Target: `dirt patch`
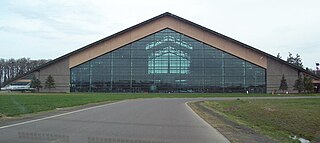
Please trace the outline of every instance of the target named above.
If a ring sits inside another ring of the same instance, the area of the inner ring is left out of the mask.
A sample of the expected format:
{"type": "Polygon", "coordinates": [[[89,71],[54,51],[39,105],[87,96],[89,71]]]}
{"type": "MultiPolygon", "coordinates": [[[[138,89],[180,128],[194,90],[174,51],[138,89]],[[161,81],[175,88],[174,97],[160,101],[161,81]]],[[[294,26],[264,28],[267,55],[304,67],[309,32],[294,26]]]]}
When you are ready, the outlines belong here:
{"type": "Polygon", "coordinates": [[[233,106],[231,107],[223,109],[228,112],[231,111],[239,110],[241,108],[238,106],[233,106]]]}
{"type": "Polygon", "coordinates": [[[273,112],[277,110],[271,107],[265,107],[264,110],[271,112],[273,112]]]}
{"type": "MultiPolygon", "coordinates": [[[[204,105],[204,101],[199,101],[197,102],[192,102],[188,104],[197,114],[205,120],[212,126],[215,128],[225,136],[230,142],[235,143],[262,143],[260,142],[267,143],[274,143],[278,142],[268,137],[259,133],[248,127],[234,122],[228,119],[219,113],[209,108],[204,105]]],[[[235,110],[238,110],[237,106],[227,109],[225,109],[229,111],[235,110]]]]}

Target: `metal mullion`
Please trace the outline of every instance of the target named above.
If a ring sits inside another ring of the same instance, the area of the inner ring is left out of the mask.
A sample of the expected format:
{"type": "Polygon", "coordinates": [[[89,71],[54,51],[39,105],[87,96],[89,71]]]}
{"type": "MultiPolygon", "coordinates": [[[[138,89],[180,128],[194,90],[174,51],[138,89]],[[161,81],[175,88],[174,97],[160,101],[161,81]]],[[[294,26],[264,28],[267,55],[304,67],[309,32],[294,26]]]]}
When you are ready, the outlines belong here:
{"type": "Polygon", "coordinates": [[[110,91],[114,90],[113,89],[113,52],[111,52],[111,58],[110,71],[111,69],[110,74],[110,91]]]}
{"type": "Polygon", "coordinates": [[[130,90],[132,93],[132,78],[133,80],[132,75],[132,46],[131,45],[133,44],[130,44],[130,90]]]}

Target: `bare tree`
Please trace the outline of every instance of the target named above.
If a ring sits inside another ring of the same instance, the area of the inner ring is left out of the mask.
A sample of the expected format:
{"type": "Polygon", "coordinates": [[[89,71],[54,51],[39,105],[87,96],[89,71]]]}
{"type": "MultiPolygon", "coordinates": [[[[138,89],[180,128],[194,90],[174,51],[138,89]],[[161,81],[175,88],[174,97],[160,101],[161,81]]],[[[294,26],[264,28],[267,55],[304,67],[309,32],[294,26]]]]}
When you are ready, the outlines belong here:
{"type": "Polygon", "coordinates": [[[1,57],[0,62],[0,87],[2,87],[4,82],[5,82],[12,79],[29,71],[43,64],[51,60],[40,59],[42,60],[31,60],[30,58],[26,58],[14,59],[13,58],[9,59],[2,59],[1,57]]]}

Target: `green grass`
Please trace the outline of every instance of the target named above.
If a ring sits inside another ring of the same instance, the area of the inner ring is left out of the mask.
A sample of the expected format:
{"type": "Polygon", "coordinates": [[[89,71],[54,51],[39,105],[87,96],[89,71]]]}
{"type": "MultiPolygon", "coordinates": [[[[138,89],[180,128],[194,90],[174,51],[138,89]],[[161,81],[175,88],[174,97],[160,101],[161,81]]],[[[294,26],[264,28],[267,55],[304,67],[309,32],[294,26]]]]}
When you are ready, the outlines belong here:
{"type": "Polygon", "coordinates": [[[293,142],[293,140],[289,138],[289,135],[293,135],[316,142],[320,141],[320,99],[284,99],[280,100],[243,100],[221,101],[206,101],[204,105],[213,109],[224,115],[228,118],[234,121],[248,126],[254,129],[272,137],[282,142],[293,142]]]}
{"type": "MultiPolygon", "coordinates": [[[[43,111],[52,110],[57,108],[68,107],[93,103],[108,101],[117,101],[126,99],[147,98],[185,98],[208,97],[233,97],[256,96],[281,96],[283,95],[260,94],[179,94],[157,93],[152,94],[148,93],[0,93],[0,115],[11,116],[15,116],[23,114],[32,113],[43,111]]],[[[315,94],[305,94],[308,95],[317,95],[315,94]]],[[[296,96],[296,93],[291,95],[296,96]]]]}

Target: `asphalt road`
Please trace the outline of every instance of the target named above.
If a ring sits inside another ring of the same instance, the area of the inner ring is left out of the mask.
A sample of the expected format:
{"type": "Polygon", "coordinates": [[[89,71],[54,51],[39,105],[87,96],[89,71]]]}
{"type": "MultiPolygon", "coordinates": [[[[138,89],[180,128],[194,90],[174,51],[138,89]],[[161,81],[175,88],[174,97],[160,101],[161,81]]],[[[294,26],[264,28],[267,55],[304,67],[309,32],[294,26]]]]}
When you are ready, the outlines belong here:
{"type": "MultiPolygon", "coordinates": [[[[88,143],[212,143],[229,142],[226,138],[196,115],[185,103],[189,101],[200,100],[234,100],[238,98],[213,98],[191,99],[170,99],[158,98],[156,99],[146,99],[128,100],[116,103],[107,104],[83,109],[56,115],[27,121],[0,127],[0,143],[88,143]]],[[[320,98],[317,97],[244,97],[243,99],[277,99],[300,98],[320,98]]]]}
{"type": "Polygon", "coordinates": [[[229,142],[226,138],[196,115],[185,103],[192,99],[148,99],[128,100],[113,104],[108,104],[78,111],[64,115],[60,115],[38,120],[0,128],[0,143],[22,143],[47,142],[53,143],[57,142],[76,143],[212,143],[229,142]]]}

